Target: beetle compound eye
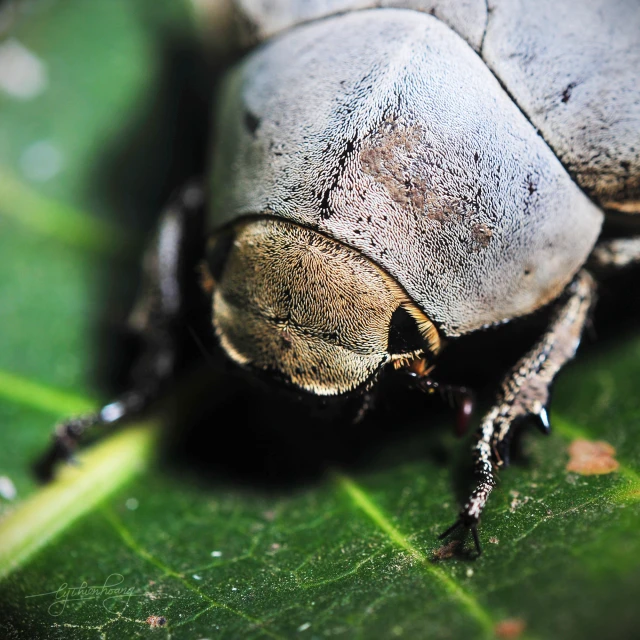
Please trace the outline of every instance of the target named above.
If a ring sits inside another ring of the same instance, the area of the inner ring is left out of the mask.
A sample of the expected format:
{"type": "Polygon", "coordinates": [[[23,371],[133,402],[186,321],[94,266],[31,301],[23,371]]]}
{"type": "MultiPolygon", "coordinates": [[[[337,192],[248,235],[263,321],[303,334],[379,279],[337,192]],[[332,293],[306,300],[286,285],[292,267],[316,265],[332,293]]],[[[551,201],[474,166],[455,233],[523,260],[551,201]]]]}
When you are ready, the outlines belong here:
{"type": "Polygon", "coordinates": [[[404,306],[400,305],[393,313],[389,327],[388,346],[388,350],[390,354],[395,355],[404,354],[425,349],[426,345],[425,340],[415,320],[404,306]]]}

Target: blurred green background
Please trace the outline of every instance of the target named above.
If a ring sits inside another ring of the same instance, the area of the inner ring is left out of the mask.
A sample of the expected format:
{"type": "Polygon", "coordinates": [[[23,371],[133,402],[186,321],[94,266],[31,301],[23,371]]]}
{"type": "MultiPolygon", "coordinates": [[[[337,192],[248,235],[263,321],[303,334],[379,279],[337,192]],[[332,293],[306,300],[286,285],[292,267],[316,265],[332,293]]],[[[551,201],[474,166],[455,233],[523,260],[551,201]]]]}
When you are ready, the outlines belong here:
{"type": "MultiPolygon", "coordinates": [[[[213,71],[203,52],[202,4],[180,0],[35,0],[0,5],[0,560],[0,634],[5,638],[243,637],[482,638],[636,638],[640,619],[635,603],[640,595],[640,443],[639,424],[640,337],[633,322],[612,328],[596,348],[587,348],[561,376],[553,403],[554,435],[546,440],[532,433],[525,440],[526,461],[504,473],[482,524],[485,555],[474,561],[459,546],[443,546],[435,536],[450,523],[462,495],[456,472],[468,459],[468,443],[453,440],[445,413],[414,415],[419,426],[388,445],[364,431],[355,432],[355,446],[374,445],[366,462],[272,487],[248,473],[239,482],[232,473],[204,477],[193,464],[167,465],[157,459],[158,416],[91,447],[82,465],[45,490],[36,487],[29,465],[46,446],[55,420],[106,401],[128,361],[122,345],[122,324],[135,291],[138,257],[155,216],[172,191],[205,165],[213,71]],[[575,439],[604,440],[617,448],[618,472],[589,477],[567,471],[568,447],[575,439]],[[118,579],[131,596],[77,600],[60,586],[102,585],[118,579]]],[[[255,460],[261,434],[247,407],[239,406],[237,416],[212,423],[211,430],[239,433],[238,438],[207,441],[212,462],[221,458],[255,460]]],[[[295,454],[300,468],[306,466],[306,441],[295,454]]]]}

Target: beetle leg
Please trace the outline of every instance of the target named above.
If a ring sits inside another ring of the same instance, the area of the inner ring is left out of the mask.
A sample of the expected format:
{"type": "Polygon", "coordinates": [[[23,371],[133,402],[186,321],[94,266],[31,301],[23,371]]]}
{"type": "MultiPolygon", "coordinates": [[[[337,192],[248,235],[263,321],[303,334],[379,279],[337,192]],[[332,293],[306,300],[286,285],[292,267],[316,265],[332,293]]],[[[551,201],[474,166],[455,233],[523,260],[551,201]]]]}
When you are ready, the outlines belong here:
{"type": "Polygon", "coordinates": [[[191,270],[195,278],[195,265],[189,264],[190,256],[201,254],[190,251],[194,236],[201,239],[202,233],[197,233],[202,222],[203,198],[202,188],[194,183],[187,185],[171,203],[162,216],[156,233],[144,256],[141,288],[137,302],[128,320],[128,327],[142,339],[142,354],[132,370],[132,389],[94,413],[68,419],[56,426],[51,446],[34,467],[36,474],[42,481],[51,480],[56,463],[70,460],[85,432],[94,426],[107,427],[114,425],[143,411],[160,394],[165,382],[174,374],[177,328],[183,312],[183,280],[191,270]]]}
{"type": "MultiPolygon", "coordinates": [[[[536,345],[518,362],[502,383],[497,403],[483,418],[474,449],[474,469],[477,480],[475,487],[463,508],[455,525],[444,532],[441,537],[445,537],[460,526],[475,529],[496,481],[494,469],[503,467],[508,459],[508,444],[516,422],[528,416],[536,417],[544,432],[548,432],[550,427],[546,408],[549,398],[549,389],[555,375],[575,354],[595,296],[595,284],[589,273],[582,270],[568,289],[568,298],[557,310],[547,331],[536,345]]],[[[478,554],[480,547],[474,534],[478,554]]]]}
{"type": "Polygon", "coordinates": [[[456,418],[455,433],[458,437],[462,437],[467,431],[473,411],[475,403],[475,397],[473,391],[469,388],[464,386],[440,383],[425,375],[416,374],[413,370],[407,372],[415,381],[413,386],[426,393],[432,393],[438,390],[442,397],[446,399],[450,405],[456,407],[456,418]]]}
{"type": "Polygon", "coordinates": [[[602,267],[607,267],[622,268],[632,264],[640,262],[640,237],[636,236],[635,237],[614,239],[601,242],[595,248],[591,256],[591,261],[595,266],[602,267]]]}

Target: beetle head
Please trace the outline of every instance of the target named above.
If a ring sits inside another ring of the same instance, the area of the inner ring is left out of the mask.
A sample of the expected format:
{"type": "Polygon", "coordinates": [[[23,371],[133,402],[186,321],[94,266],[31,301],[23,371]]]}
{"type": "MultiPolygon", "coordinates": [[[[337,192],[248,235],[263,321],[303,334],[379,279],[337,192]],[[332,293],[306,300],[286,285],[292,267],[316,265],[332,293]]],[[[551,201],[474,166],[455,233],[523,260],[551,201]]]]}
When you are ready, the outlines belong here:
{"type": "Polygon", "coordinates": [[[342,394],[371,383],[384,365],[391,362],[399,365],[420,357],[428,350],[436,352],[439,346],[438,333],[433,325],[392,278],[355,250],[309,229],[276,219],[261,219],[237,225],[232,241],[225,246],[220,240],[210,252],[209,267],[215,283],[213,298],[213,324],[224,350],[235,362],[272,374],[301,389],[322,396],[342,394]]]}

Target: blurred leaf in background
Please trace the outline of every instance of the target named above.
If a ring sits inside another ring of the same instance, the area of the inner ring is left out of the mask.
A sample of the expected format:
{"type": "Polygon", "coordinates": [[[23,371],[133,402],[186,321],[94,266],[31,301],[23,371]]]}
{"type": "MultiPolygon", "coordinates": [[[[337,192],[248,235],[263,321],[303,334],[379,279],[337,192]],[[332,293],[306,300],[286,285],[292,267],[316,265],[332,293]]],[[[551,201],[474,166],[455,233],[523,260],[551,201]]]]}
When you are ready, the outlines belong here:
{"type": "MultiPolygon", "coordinates": [[[[371,454],[369,462],[276,488],[247,474],[241,483],[225,475],[203,476],[196,466],[158,464],[154,418],[117,433],[87,450],[78,469],[66,469],[55,484],[39,490],[30,473],[30,464],[47,445],[53,423],[64,416],[91,408],[106,397],[102,369],[117,370],[124,363],[105,364],[104,354],[117,343],[98,339],[124,318],[134,289],[137,256],[152,219],[172,190],[204,164],[210,71],[199,58],[193,5],[186,1],[119,0],[6,2],[0,14],[0,281],[0,577],[0,631],[5,638],[219,637],[224,638],[356,637],[371,638],[635,638],[640,621],[640,539],[637,534],[640,497],[640,404],[636,388],[640,373],[640,338],[632,333],[598,353],[583,354],[562,376],[554,397],[554,436],[527,438],[528,464],[509,469],[491,502],[481,530],[486,554],[472,562],[455,543],[439,544],[435,536],[451,522],[461,496],[455,485],[457,451],[468,456],[468,446],[437,429],[400,439],[387,451],[371,454]],[[607,473],[587,476],[593,456],[567,471],[571,442],[604,440],[616,450],[599,449],[607,473]],[[112,588],[88,599],[68,589],[83,585],[112,588]]],[[[233,396],[218,429],[236,434],[194,445],[212,466],[225,457],[252,466],[268,443],[259,436],[270,420],[253,413],[242,396],[233,396]]],[[[314,456],[303,447],[293,457],[284,452],[277,465],[292,457],[303,469],[314,456]]],[[[360,432],[356,447],[367,447],[368,434],[360,432]]]]}
{"type": "MultiPolygon", "coordinates": [[[[0,46],[0,241],[0,350],[5,380],[3,395],[20,396],[23,405],[47,409],[57,417],[64,413],[65,395],[43,405],[34,390],[16,388],[13,376],[57,388],[66,393],[95,395],[98,376],[97,330],[122,321],[136,284],[120,276],[135,272],[145,231],[173,188],[200,166],[206,131],[189,129],[207,118],[190,118],[194,110],[206,111],[207,106],[192,95],[202,68],[191,62],[198,59],[189,2],[159,3],[142,1],[55,2],[44,1],[5,3],[2,8],[3,41],[0,46]]],[[[24,466],[25,455],[34,453],[45,432],[34,427],[31,415],[3,405],[3,422],[13,427],[3,431],[2,466],[13,476],[21,496],[33,488],[24,466]],[[25,438],[33,438],[32,448],[24,451],[25,438]]]]}

